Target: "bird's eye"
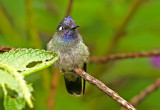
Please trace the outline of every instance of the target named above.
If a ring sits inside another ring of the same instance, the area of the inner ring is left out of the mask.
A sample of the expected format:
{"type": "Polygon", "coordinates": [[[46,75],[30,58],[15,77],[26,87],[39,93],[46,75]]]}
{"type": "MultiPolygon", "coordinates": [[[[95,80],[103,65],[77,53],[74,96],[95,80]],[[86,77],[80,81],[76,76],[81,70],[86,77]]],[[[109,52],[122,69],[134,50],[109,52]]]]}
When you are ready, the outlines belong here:
{"type": "Polygon", "coordinates": [[[64,28],[65,27],[61,26],[59,27],[59,31],[63,30],[64,28]]]}

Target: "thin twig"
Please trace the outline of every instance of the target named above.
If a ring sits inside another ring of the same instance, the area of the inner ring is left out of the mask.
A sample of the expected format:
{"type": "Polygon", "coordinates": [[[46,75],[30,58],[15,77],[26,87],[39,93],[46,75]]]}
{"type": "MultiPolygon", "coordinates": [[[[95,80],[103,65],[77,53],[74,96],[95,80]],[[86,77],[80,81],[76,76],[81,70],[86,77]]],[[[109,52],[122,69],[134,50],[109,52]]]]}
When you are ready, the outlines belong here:
{"type": "MultiPolygon", "coordinates": [[[[160,56],[160,50],[153,50],[151,51],[147,51],[149,52],[145,51],[141,52],[127,53],[112,55],[110,55],[106,57],[91,57],[89,60],[90,63],[105,63],[109,61],[118,60],[122,59],[135,58],[150,57],[156,56],[160,56]]],[[[12,49],[14,50],[18,48],[5,46],[0,46],[0,52],[6,52],[12,49]]]]}
{"type": "Polygon", "coordinates": [[[129,110],[136,110],[133,106],[121,97],[115,92],[109,88],[103,83],[100,81],[96,79],[95,78],[84,71],[78,68],[75,68],[73,71],[74,73],[80,76],[86,80],[93,85],[94,85],[99,89],[104,92],[109,96],[112,98],[124,107],[128,109],[129,110]]]}
{"type": "Polygon", "coordinates": [[[55,97],[56,91],[58,85],[59,77],[59,73],[60,73],[59,69],[55,68],[54,75],[52,80],[51,87],[50,94],[48,102],[48,110],[53,110],[55,97]]]}
{"type": "Polygon", "coordinates": [[[70,15],[72,7],[73,1],[74,0],[70,0],[68,6],[67,11],[65,17],[68,17],[70,15]]]}
{"type": "Polygon", "coordinates": [[[138,52],[140,53],[136,52],[134,53],[130,53],[126,54],[128,53],[114,55],[110,55],[106,57],[100,57],[102,58],[98,57],[91,57],[89,60],[89,62],[94,63],[92,62],[97,63],[105,63],[112,60],[113,62],[113,60],[117,60],[131,58],[136,58],[149,57],[156,56],[160,56],[160,50],[152,50],[154,51],[144,52],[138,52]]]}
{"type": "Polygon", "coordinates": [[[154,83],[149,85],[146,89],[140,92],[141,93],[131,99],[130,104],[131,102],[133,106],[135,106],[139,103],[149,95],[156,90],[158,90],[156,89],[160,87],[160,78],[158,78],[154,83]]]}
{"type": "MultiPolygon", "coordinates": [[[[130,102],[133,106],[135,106],[140,103],[140,102],[146,98],[148,97],[146,96],[148,96],[160,87],[160,78],[157,78],[155,82],[151,84],[142,91],[137,95],[132,98],[130,102]]],[[[120,109],[123,110],[127,110],[124,108],[120,109]]]]}
{"type": "Polygon", "coordinates": [[[129,11],[127,15],[122,22],[122,23],[119,27],[115,35],[114,35],[112,40],[110,44],[106,54],[111,53],[114,51],[117,46],[119,41],[123,36],[126,32],[125,33],[126,28],[136,12],[140,6],[144,1],[145,0],[136,0],[132,5],[130,10],[129,11]]]}
{"type": "MultiPolygon", "coordinates": [[[[126,29],[133,17],[136,12],[141,5],[144,0],[134,0],[132,4],[130,5],[132,5],[130,9],[127,10],[129,10],[126,15],[126,16],[119,27],[118,28],[109,45],[107,49],[106,50],[105,55],[109,55],[111,53],[116,50],[117,46],[121,39],[124,35],[126,32],[127,34],[126,29]]],[[[107,63],[102,66],[96,70],[95,75],[93,76],[98,77],[99,77],[104,73],[105,73],[111,69],[113,62],[109,62],[111,63],[107,63]]]]}
{"type": "Polygon", "coordinates": [[[57,16],[59,12],[53,5],[52,0],[45,0],[46,6],[49,12],[50,11],[53,15],[57,16]]]}
{"type": "Polygon", "coordinates": [[[10,50],[16,50],[18,48],[5,46],[0,46],[0,53],[3,52],[8,52],[10,50]]]}
{"type": "MultiPolygon", "coordinates": [[[[116,32],[112,38],[112,39],[105,53],[105,55],[109,55],[111,53],[116,50],[117,46],[121,39],[124,35],[126,33],[126,29],[134,15],[144,0],[135,0],[137,1],[132,1],[134,2],[130,5],[132,5],[130,9],[127,9],[130,11],[127,11],[126,16],[119,27],[118,28],[116,32]]],[[[106,63],[106,64],[99,68],[98,69],[94,76],[98,77],[102,75],[100,74],[103,74],[105,70],[105,74],[107,69],[107,71],[109,71],[113,63],[106,63]]]]}

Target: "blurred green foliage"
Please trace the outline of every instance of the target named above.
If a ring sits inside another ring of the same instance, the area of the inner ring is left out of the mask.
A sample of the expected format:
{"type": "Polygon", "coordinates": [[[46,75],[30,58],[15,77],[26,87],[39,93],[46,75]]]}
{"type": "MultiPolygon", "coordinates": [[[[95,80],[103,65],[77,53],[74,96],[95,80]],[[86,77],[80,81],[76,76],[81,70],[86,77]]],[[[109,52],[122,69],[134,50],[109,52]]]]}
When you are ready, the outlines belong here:
{"type": "MultiPolygon", "coordinates": [[[[64,17],[68,6],[69,0],[0,0],[0,45],[3,45],[15,47],[21,47],[42,48],[46,49],[46,44],[51,38],[56,29],[57,26],[64,17]]],[[[107,50],[109,45],[122,22],[127,15],[132,5],[137,0],[74,0],[72,10],[70,16],[75,20],[78,25],[80,25],[79,32],[83,37],[84,41],[88,46],[91,54],[91,56],[104,56],[107,50]]],[[[159,13],[160,7],[160,0],[145,0],[140,6],[127,25],[125,29],[125,34],[119,41],[115,50],[112,51],[115,53],[126,53],[131,52],[148,51],[160,48],[160,17],[159,13]]],[[[108,70],[104,70],[98,79],[104,82],[126,100],[129,100],[157,78],[160,74],[160,70],[152,66],[149,58],[143,58],[139,59],[128,59],[114,62],[108,70]],[[124,78],[126,80],[120,80],[124,78]]],[[[60,77],[58,88],[56,92],[55,105],[56,110],[103,110],[107,109],[110,110],[116,110],[120,108],[120,105],[112,99],[107,96],[96,88],[87,84],[87,90],[91,90],[82,97],[78,97],[71,96],[66,92],[62,75],[60,77]]],[[[49,96],[50,85],[53,74],[53,70],[52,67],[39,72],[41,74],[33,74],[27,77],[28,82],[32,82],[34,89],[35,105],[34,110],[47,110],[47,103],[49,96]]],[[[159,94],[160,90],[154,92],[137,106],[137,109],[146,110],[159,110],[160,106],[159,102],[160,96],[159,94]]],[[[88,73],[93,75],[103,64],[88,64],[88,73]]],[[[0,94],[0,102],[2,102],[2,94],[0,94]]],[[[0,109],[4,110],[2,105],[0,109]]],[[[30,110],[28,107],[26,110],[30,110]]]]}

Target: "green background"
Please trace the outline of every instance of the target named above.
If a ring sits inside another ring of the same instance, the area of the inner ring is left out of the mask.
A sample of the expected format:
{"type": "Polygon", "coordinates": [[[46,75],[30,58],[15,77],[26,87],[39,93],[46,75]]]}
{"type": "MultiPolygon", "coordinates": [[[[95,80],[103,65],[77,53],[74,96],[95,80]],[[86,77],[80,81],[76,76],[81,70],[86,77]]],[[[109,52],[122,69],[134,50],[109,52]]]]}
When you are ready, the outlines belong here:
{"type": "MultiPolygon", "coordinates": [[[[0,0],[0,45],[16,47],[35,48],[46,49],[46,44],[51,38],[59,23],[65,16],[69,0],[0,0]]],[[[77,29],[82,36],[85,43],[89,48],[91,56],[106,56],[106,52],[108,52],[109,46],[117,31],[123,23],[125,19],[129,14],[134,5],[137,0],[74,0],[70,16],[81,26],[77,29]]],[[[151,63],[151,58],[138,58],[136,59],[129,59],[116,61],[107,65],[103,64],[88,64],[88,73],[89,73],[102,81],[121,96],[128,101],[155,80],[160,74],[160,68],[155,68],[151,63]]],[[[112,49],[112,54],[121,53],[139,52],[144,51],[149,51],[160,48],[160,0],[145,0],[140,5],[124,28],[124,33],[115,45],[118,45],[112,49]]],[[[66,92],[63,77],[60,73],[59,83],[56,92],[54,107],[55,110],[115,110],[120,109],[120,105],[95,87],[87,83],[86,93],[84,96],[76,97],[70,95],[66,92]]],[[[29,83],[33,83],[34,90],[33,94],[34,98],[34,110],[47,110],[47,104],[49,97],[50,86],[53,73],[53,67],[49,68],[26,77],[26,79],[29,83]]],[[[160,106],[159,102],[160,98],[160,90],[157,90],[150,95],[137,106],[137,109],[142,110],[159,110],[160,106]]],[[[0,93],[0,109],[3,110],[3,95],[1,90],[0,93]]],[[[27,106],[26,110],[31,110],[27,106]]]]}

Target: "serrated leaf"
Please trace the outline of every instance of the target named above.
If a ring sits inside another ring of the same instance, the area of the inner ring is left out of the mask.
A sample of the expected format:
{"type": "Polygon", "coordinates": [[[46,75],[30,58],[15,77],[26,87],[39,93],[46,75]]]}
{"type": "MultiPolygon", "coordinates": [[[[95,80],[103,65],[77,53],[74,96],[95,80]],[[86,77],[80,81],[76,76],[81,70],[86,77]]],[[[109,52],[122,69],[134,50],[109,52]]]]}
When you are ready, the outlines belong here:
{"type": "Polygon", "coordinates": [[[39,70],[41,70],[51,65],[58,59],[57,54],[53,53],[50,52],[50,53],[44,50],[32,49],[21,49],[23,50],[18,49],[16,50],[12,50],[1,55],[0,56],[0,62],[3,63],[7,64],[15,68],[16,68],[17,71],[25,75],[27,75],[31,73],[35,72],[39,70]],[[31,68],[27,68],[27,65],[33,62],[40,62],[42,63],[38,64],[31,68]]]}
{"type": "Polygon", "coordinates": [[[7,95],[7,91],[4,84],[2,84],[2,86],[4,93],[4,106],[5,110],[22,110],[25,106],[25,102],[24,98],[23,98],[19,96],[15,98],[11,98],[11,97],[7,95]]]}
{"type": "MultiPolygon", "coordinates": [[[[26,83],[25,80],[24,80],[22,75],[16,71],[16,69],[8,65],[4,64],[0,62],[0,67],[2,70],[2,72],[0,73],[4,74],[3,71],[10,75],[14,77],[14,79],[18,85],[18,87],[20,90],[18,94],[22,94],[24,98],[30,107],[34,107],[33,106],[31,99],[31,92],[29,90],[29,88],[28,88],[26,83]]],[[[8,86],[10,86],[9,84],[8,86]]]]}
{"type": "MultiPolygon", "coordinates": [[[[47,67],[53,64],[58,58],[56,54],[52,53],[50,53],[44,50],[32,49],[21,49],[23,50],[18,49],[16,50],[12,50],[8,52],[6,52],[0,55],[0,84],[6,84],[7,86],[8,87],[17,92],[21,99],[23,99],[24,98],[30,107],[33,107],[31,99],[31,92],[29,87],[26,83],[23,77],[24,76],[29,74],[47,67]]],[[[5,97],[8,103],[7,104],[14,101],[13,99],[9,98],[6,94],[6,97],[5,97]]],[[[17,102],[12,103],[13,105],[17,104],[18,98],[17,100],[15,100],[17,102]]]]}
{"type": "Polygon", "coordinates": [[[25,106],[25,100],[24,99],[20,97],[12,98],[9,96],[5,96],[4,101],[4,106],[5,110],[22,110],[25,106]]]}
{"type": "Polygon", "coordinates": [[[20,92],[21,91],[19,87],[17,82],[12,75],[9,75],[7,71],[4,71],[0,69],[0,84],[4,84],[8,85],[9,88],[18,92],[20,92]]]}

